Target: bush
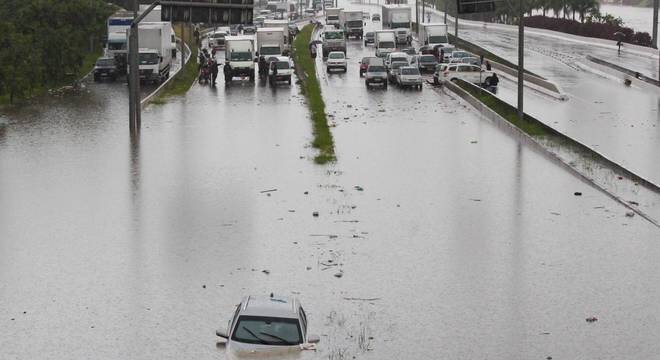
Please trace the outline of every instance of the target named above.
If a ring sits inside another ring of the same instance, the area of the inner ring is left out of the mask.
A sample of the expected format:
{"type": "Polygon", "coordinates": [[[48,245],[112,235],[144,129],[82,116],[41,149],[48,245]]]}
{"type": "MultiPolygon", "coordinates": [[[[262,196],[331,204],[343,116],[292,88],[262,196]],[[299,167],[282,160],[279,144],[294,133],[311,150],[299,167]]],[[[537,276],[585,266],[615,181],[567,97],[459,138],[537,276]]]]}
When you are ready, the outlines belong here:
{"type": "Polygon", "coordinates": [[[525,17],[525,25],[531,27],[539,28],[568,33],[581,36],[592,37],[616,41],[614,33],[619,32],[625,34],[623,42],[644,46],[651,46],[651,38],[649,34],[644,32],[635,33],[633,29],[605,23],[581,23],[577,21],[568,19],[539,16],[525,17]]]}

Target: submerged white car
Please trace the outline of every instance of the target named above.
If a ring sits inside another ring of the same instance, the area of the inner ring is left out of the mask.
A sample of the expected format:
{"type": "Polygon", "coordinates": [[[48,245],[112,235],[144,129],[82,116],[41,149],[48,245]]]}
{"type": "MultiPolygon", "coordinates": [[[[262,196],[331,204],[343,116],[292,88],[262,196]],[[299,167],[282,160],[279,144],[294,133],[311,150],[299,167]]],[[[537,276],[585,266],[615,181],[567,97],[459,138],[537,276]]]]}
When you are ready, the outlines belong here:
{"type": "Polygon", "coordinates": [[[299,301],[295,298],[275,296],[271,294],[270,296],[248,296],[243,299],[236,309],[226,328],[217,329],[216,334],[220,337],[227,339],[225,347],[229,358],[238,358],[246,356],[260,355],[269,356],[300,351],[309,346],[320,341],[319,336],[309,334],[307,327],[308,323],[306,315],[299,301]]]}

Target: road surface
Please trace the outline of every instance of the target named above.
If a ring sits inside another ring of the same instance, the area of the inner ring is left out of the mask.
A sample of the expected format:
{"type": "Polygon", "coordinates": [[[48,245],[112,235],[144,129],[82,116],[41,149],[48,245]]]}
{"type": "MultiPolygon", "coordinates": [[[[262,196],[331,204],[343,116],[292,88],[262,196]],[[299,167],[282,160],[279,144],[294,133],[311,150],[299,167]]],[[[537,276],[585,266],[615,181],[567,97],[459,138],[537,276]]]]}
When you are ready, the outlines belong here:
{"type": "Polygon", "coordinates": [[[422,92],[396,89],[367,91],[358,75],[357,60],[373,51],[351,40],[348,73],[324,76],[321,80],[328,112],[333,115],[338,163],[327,166],[314,165],[309,114],[296,85],[271,88],[266,85],[234,82],[230,87],[196,85],[184,96],[145,110],[140,141],[129,139],[124,99],[93,91],[74,98],[50,99],[40,107],[25,108],[3,114],[0,135],[0,353],[2,359],[66,358],[143,359],[216,359],[225,357],[213,331],[226,321],[243,295],[276,292],[300,297],[307,311],[311,331],[323,335],[317,353],[304,353],[303,358],[333,359],[512,358],[651,358],[659,353],[660,285],[658,228],[638,217],[625,217],[626,209],[491,124],[451,96],[426,87],[422,92]],[[584,320],[592,315],[600,319],[593,324],[584,320]]]}

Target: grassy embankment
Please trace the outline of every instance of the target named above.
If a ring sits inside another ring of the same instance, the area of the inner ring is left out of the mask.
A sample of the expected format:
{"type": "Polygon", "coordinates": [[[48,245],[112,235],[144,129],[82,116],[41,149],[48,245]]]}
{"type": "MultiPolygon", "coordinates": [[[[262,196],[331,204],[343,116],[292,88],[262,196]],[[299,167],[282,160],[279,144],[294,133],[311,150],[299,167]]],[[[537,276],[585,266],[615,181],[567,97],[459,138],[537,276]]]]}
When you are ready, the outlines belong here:
{"type": "MultiPolygon", "coordinates": [[[[31,89],[29,96],[24,99],[14,99],[14,103],[19,103],[20,105],[21,100],[28,100],[46,94],[51,89],[57,89],[63,86],[70,85],[79,79],[81,79],[89,73],[94,67],[96,60],[103,55],[103,49],[97,44],[95,51],[87,53],[84,58],[81,66],[78,72],[65,81],[60,82],[54,85],[48,86],[37,86],[31,89]]],[[[10,104],[10,98],[9,94],[0,95],[0,105],[5,105],[10,104]]]]}
{"type": "Polygon", "coordinates": [[[503,101],[486,91],[482,91],[476,86],[468,83],[457,78],[454,83],[469,93],[488,107],[497,113],[509,122],[520,129],[524,132],[533,137],[546,137],[554,135],[549,131],[537,120],[526,114],[524,115],[524,119],[519,119],[517,109],[511,105],[503,101]]]}
{"type": "MultiPolygon", "coordinates": [[[[173,96],[177,96],[185,94],[190,88],[198,76],[198,65],[196,60],[197,56],[198,48],[195,44],[192,34],[192,27],[188,26],[185,32],[185,37],[184,41],[189,45],[192,52],[190,60],[185,64],[183,69],[177,73],[173,79],[168,83],[160,94],[150,102],[156,104],[164,104],[167,98],[173,96]]],[[[175,26],[175,31],[178,37],[181,38],[182,30],[181,26],[175,26]]]]}
{"type": "Polygon", "coordinates": [[[328,125],[325,109],[325,104],[322,97],[320,85],[316,76],[315,63],[311,56],[309,49],[309,45],[314,27],[310,24],[304,27],[294,40],[293,54],[295,63],[296,71],[300,79],[301,89],[307,101],[307,104],[310,110],[313,129],[314,140],[312,142],[312,146],[320,151],[314,160],[317,164],[323,164],[336,160],[334,149],[334,141],[328,125]]]}

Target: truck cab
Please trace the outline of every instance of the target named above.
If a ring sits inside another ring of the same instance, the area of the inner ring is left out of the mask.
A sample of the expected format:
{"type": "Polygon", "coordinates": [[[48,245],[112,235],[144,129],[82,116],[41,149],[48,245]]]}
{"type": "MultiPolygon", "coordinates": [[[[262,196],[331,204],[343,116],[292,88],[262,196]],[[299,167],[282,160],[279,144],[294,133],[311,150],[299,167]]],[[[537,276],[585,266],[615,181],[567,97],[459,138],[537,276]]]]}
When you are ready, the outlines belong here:
{"type": "Polygon", "coordinates": [[[346,45],[345,34],[343,30],[337,30],[331,29],[325,31],[322,36],[323,40],[322,45],[323,57],[326,58],[330,52],[335,51],[340,51],[346,54],[346,45]]]}
{"type": "Polygon", "coordinates": [[[448,28],[446,24],[440,23],[427,23],[425,24],[421,24],[420,31],[419,39],[423,45],[427,45],[432,48],[436,46],[440,46],[445,47],[449,46],[448,32],[448,28]]]}
{"type": "Polygon", "coordinates": [[[141,81],[159,83],[169,77],[169,66],[166,72],[161,70],[161,65],[163,62],[163,58],[157,49],[145,48],[139,48],[139,77],[141,81]]]}

